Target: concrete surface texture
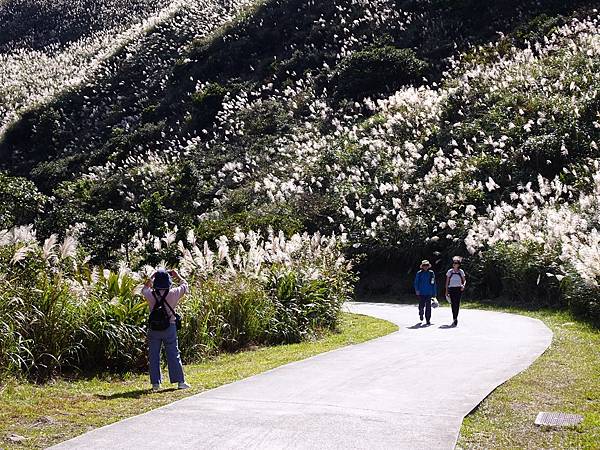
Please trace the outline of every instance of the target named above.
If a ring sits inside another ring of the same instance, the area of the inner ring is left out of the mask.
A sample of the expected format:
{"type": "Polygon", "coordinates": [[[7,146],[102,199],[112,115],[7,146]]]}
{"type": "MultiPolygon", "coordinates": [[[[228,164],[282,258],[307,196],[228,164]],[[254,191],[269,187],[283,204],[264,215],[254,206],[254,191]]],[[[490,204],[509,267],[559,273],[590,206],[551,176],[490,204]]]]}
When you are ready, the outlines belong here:
{"type": "Polygon", "coordinates": [[[386,304],[354,303],[347,306],[350,311],[382,318],[398,324],[399,332],[366,343],[347,347],[284,366],[250,378],[187,398],[150,412],[98,429],[56,446],[56,449],[85,448],[138,449],[153,448],[238,449],[452,449],[455,445],[463,418],[500,384],[528,367],[551,343],[552,333],[542,322],[522,316],[479,310],[461,310],[458,328],[450,328],[451,313],[448,307],[433,310],[432,326],[417,326],[418,316],[416,306],[386,304]]]}

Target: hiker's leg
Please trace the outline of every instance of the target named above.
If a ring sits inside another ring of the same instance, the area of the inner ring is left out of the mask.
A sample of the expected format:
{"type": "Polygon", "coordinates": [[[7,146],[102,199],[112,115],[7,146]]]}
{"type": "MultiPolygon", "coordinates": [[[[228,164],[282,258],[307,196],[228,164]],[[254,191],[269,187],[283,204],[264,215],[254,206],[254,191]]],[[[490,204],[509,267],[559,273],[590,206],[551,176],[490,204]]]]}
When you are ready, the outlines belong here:
{"type": "Polygon", "coordinates": [[[160,354],[162,340],[161,331],[149,330],[148,333],[149,364],[149,370],[150,380],[152,384],[161,384],[160,354]]]}
{"type": "Polygon", "coordinates": [[[425,301],[425,318],[427,322],[429,322],[431,318],[431,298],[430,296],[426,296],[424,297],[425,301]]]}
{"type": "Polygon", "coordinates": [[[171,324],[169,328],[165,332],[165,347],[166,351],[170,382],[173,383],[180,383],[185,382],[182,364],[178,347],[176,324],[171,324]]]}
{"type": "Polygon", "coordinates": [[[451,305],[453,317],[453,320],[457,320],[459,311],[461,298],[462,294],[462,291],[460,287],[454,287],[449,289],[449,293],[451,298],[451,305]]]}
{"type": "Polygon", "coordinates": [[[418,296],[419,302],[419,315],[421,318],[424,314],[425,302],[426,297],[421,295],[418,296]]]}

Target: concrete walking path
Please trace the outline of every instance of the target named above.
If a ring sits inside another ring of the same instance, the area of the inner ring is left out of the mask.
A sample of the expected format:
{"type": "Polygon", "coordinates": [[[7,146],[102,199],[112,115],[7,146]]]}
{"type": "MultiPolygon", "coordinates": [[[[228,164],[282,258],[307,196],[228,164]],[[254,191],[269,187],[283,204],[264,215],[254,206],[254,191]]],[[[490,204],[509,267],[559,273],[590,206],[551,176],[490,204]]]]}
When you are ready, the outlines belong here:
{"type": "Polygon", "coordinates": [[[54,447],[58,449],[144,449],[148,448],[245,449],[454,449],[463,418],[500,384],[528,367],[551,343],[552,333],[541,321],[517,315],[468,309],[461,311],[458,328],[449,328],[451,313],[449,307],[433,310],[432,326],[417,326],[417,309],[413,306],[388,304],[354,303],[348,306],[350,311],[382,318],[398,324],[400,331],[366,343],[347,347],[283,366],[264,373],[187,398],[138,416],[90,432],[54,447]]]}

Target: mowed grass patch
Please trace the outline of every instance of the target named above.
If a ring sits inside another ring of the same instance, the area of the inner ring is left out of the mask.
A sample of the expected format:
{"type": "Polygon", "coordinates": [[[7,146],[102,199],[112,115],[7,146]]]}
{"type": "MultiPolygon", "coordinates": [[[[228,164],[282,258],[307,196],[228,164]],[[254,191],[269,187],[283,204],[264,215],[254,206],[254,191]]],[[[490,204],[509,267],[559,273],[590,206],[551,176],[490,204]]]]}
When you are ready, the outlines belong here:
{"type": "Polygon", "coordinates": [[[499,387],[472,413],[465,418],[460,434],[457,449],[600,449],[600,330],[576,320],[567,312],[545,310],[537,311],[527,311],[516,308],[500,308],[480,303],[472,303],[464,306],[482,309],[492,309],[521,314],[540,319],[553,331],[554,337],[550,348],[526,370],[499,387]],[[542,411],[571,413],[583,415],[585,420],[578,426],[563,428],[539,427],[533,424],[537,414],[542,411]]]}
{"type": "Polygon", "coordinates": [[[185,391],[172,390],[168,384],[162,392],[154,393],[149,390],[150,385],[146,374],[131,374],[124,377],[97,377],[90,379],[68,380],[61,379],[42,385],[37,385],[11,380],[0,388],[0,448],[42,448],[68,439],[93,429],[167,404],[182,398],[254,375],[276,367],[348,345],[356,344],[388,334],[397,330],[397,326],[389,322],[366,316],[344,313],[341,320],[339,333],[330,333],[315,341],[271,347],[265,347],[233,354],[224,354],[202,363],[185,366],[186,379],[193,387],[185,391]],[[8,437],[12,434],[25,437],[24,441],[14,442],[8,437]]]}

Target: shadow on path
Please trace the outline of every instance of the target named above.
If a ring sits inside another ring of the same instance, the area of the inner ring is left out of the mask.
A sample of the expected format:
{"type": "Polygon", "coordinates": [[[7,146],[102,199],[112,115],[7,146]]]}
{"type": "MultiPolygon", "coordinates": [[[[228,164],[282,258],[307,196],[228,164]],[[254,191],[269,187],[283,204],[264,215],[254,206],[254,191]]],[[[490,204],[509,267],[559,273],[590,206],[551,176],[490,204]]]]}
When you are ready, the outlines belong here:
{"type": "MultiPolygon", "coordinates": [[[[120,398],[132,398],[137,399],[142,397],[146,395],[155,393],[150,389],[141,389],[137,390],[114,393],[109,395],[97,394],[96,397],[105,400],[110,400],[120,398]]],[[[177,390],[176,388],[169,388],[167,389],[162,389],[156,393],[166,393],[171,392],[177,390]]]]}
{"type": "Polygon", "coordinates": [[[412,326],[406,327],[408,329],[423,329],[428,328],[434,325],[435,324],[431,323],[429,324],[419,322],[412,326]]]}

